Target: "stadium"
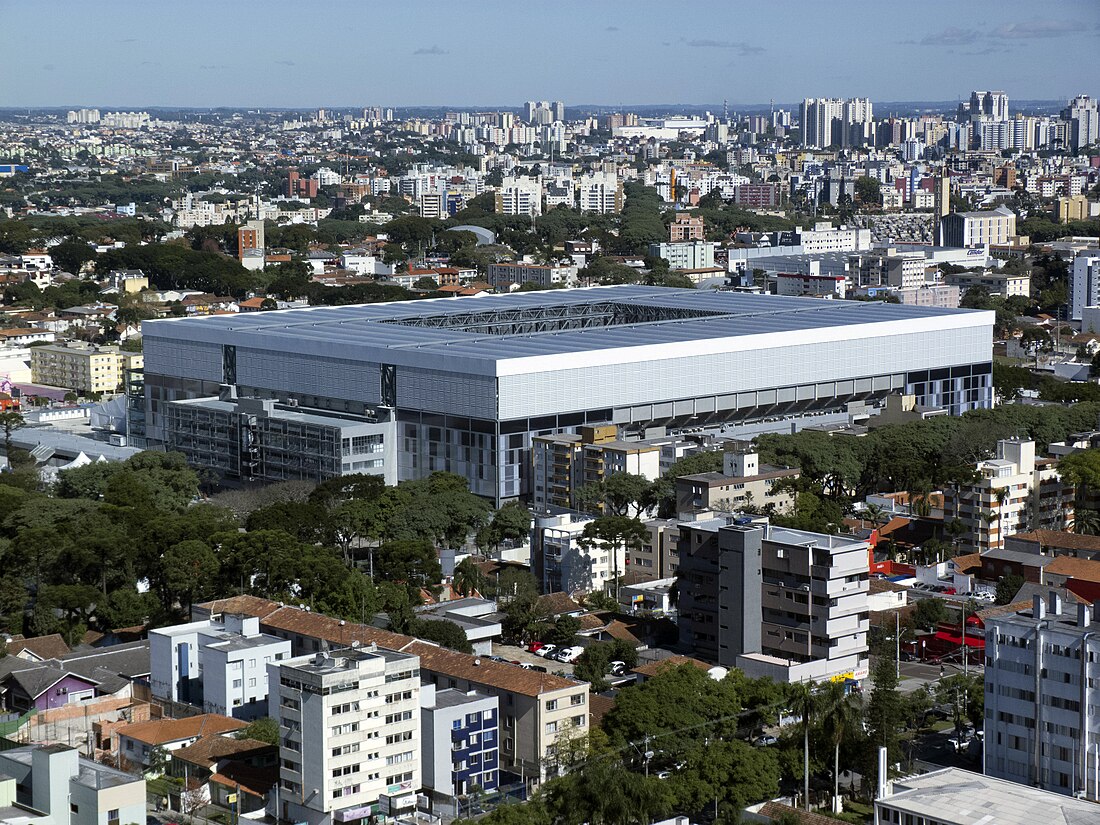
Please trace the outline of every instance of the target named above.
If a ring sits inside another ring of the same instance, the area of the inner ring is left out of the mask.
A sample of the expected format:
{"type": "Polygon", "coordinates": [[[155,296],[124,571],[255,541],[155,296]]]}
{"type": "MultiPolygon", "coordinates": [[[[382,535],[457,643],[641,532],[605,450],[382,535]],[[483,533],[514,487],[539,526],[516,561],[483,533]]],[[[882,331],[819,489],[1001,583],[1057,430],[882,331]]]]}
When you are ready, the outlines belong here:
{"type": "Polygon", "coordinates": [[[321,478],[342,472],[376,472],[393,482],[443,470],[466,476],[475,492],[497,501],[526,496],[530,436],[596,423],[614,422],[629,436],[650,427],[703,428],[828,411],[898,393],[914,394],[920,404],[959,413],[992,404],[991,352],[994,312],[631,286],[616,286],[336,307],[320,307],[145,322],[144,406],[131,419],[133,433],[149,445],[183,450],[194,463],[248,479],[321,478]]]}

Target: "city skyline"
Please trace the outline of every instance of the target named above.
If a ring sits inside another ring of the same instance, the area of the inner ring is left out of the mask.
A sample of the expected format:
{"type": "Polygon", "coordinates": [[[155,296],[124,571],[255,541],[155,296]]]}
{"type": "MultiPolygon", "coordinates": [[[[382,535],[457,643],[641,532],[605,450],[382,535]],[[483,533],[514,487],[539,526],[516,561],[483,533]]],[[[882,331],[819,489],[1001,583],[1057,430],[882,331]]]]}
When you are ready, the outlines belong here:
{"type": "MultiPolygon", "coordinates": [[[[474,8],[434,2],[362,5],[336,1],[310,10],[309,21],[301,21],[287,2],[266,3],[261,17],[252,5],[224,6],[201,0],[183,7],[156,7],[120,0],[109,18],[89,7],[63,0],[51,21],[49,46],[10,66],[0,107],[62,107],[86,105],[295,108],[382,103],[404,107],[516,105],[529,98],[562,99],[568,104],[645,106],[678,101],[792,102],[815,96],[858,96],[890,101],[947,101],[965,97],[971,88],[1006,88],[1013,100],[1060,100],[1086,90],[1081,63],[1100,40],[1100,25],[1094,4],[1080,0],[1046,3],[1041,20],[1027,2],[956,4],[934,0],[920,17],[899,22],[895,8],[859,0],[838,9],[809,3],[791,4],[782,16],[758,0],[727,7],[708,2],[681,3],[670,27],[668,9],[655,3],[590,5],[570,0],[533,15],[530,8],[489,0],[474,8]]],[[[6,8],[7,38],[40,25],[38,4],[16,0],[6,8]]]]}

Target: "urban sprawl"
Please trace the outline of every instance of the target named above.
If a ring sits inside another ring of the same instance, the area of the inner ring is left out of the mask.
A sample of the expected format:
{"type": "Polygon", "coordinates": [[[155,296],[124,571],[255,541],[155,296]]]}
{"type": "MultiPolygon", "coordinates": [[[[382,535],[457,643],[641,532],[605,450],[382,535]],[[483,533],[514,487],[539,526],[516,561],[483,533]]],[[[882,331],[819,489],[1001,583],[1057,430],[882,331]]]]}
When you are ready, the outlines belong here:
{"type": "Polygon", "coordinates": [[[946,825],[1100,823],[1100,114],[1094,97],[1015,107],[1006,91],[976,90],[956,104],[886,111],[865,97],[685,113],[581,108],[544,100],[495,111],[424,109],[0,111],[0,822],[16,825],[162,825],[186,821],[359,825],[394,822],[578,825],[865,822],[946,825]]]}

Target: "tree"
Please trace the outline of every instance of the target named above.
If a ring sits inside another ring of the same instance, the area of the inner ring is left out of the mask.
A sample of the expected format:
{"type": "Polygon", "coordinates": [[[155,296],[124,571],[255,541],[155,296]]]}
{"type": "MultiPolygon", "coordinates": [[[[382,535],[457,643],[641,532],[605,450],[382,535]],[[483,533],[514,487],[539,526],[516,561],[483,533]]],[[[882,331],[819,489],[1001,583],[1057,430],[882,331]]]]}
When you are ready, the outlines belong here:
{"type": "Polygon", "coordinates": [[[208,545],[201,541],[189,540],[172,546],[163,556],[164,581],[169,593],[177,599],[188,614],[196,596],[201,598],[211,592],[213,582],[217,577],[221,567],[218,557],[208,545]]]}
{"type": "Polygon", "coordinates": [[[873,685],[867,707],[866,719],[870,743],[876,748],[883,746],[888,748],[890,763],[898,761],[899,733],[899,724],[903,716],[902,710],[903,702],[899,689],[895,663],[888,658],[882,657],[874,663],[871,676],[873,685]]]}
{"type": "Polygon", "coordinates": [[[50,255],[55,265],[61,270],[75,275],[79,275],[84,265],[89,262],[95,260],[96,255],[94,250],[87,241],[74,238],[69,238],[50,248],[50,255]]]}
{"type": "Polygon", "coordinates": [[[554,822],[564,825],[633,825],[652,822],[669,815],[674,805],[671,790],[664,781],[630,771],[620,762],[608,760],[597,760],[590,763],[582,770],[575,771],[553,782],[546,792],[546,801],[554,822]]]}
{"type": "Polygon", "coordinates": [[[252,739],[274,745],[278,744],[279,738],[279,722],[271,717],[263,717],[253,721],[239,733],[239,737],[245,739],[252,739]]]}
{"type": "Polygon", "coordinates": [[[1094,509],[1080,507],[1075,509],[1073,525],[1072,526],[1075,533],[1086,535],[1097,535],[1100,531],[1100,512],[1094,509]]]}
{"type": "Polygon", "coordinates": [[[930,598],[923,598],[917,601],[912,615],[914,623],[919,627],[926,629],[933,629],[938,624],[947,620],[947,606],[942,598],[934,597],[930,598]]]}
{"type": "Polygon", "coordinates": [[[414,618],[406,631],[408,634],[437,643],[450,649],[465,653],[473,653],[473,648],[465,633],[459,625],[454,622],[444,619],[426,619],[414,618]]]}
{"type": "Polygon", "coordinates": [[[810,773],[810,732],[816,712],[813,681],[793,683],[788,686],[788,702],[793,711],[802,718],[803,744],[803,754],[804,806],[807,811],[810,807],[809,789],[810,773]]]}
{"type": "Polygon", "coordinates": [[[878,179],[868,176],[861,176],[856,179],[854,183],[856,197],[862,206],[880,206],[882,202],[881,195],[881,184],[878,179]]]}
{"type": "Polygon", "coordinates": [[[1011,574],[1001,578],[1001,580],[997,583],[995,591],[995,604],[1000,605],[1010,604],[1024,583],[1023,577],[1016,574],[1011,574]]]}
{"type": "Polygon", "coordinates": [[[1100,489],[1100,449],[1090,449],[1065,455],[1058,463],[1058,471],[1062,478],[1079,488],[1085,488],[1100,489]]]}
{"type": "Polygon", "coordinates": [[[967,720],[977,728],[982,727],[984,720],[984,677],[962,674],[954,674],[940,680],[935,687],[936,699],[942,704],[951,704],[954,709],[954,720],[956,731],[962,731],[967,720]]]}
{"type": "Polygon", "coordinates": [[[844,682],[828,682],[818,697],[819,716],[823,720],[826,737],[832,742],[834,749],[833,773],[834,783],[834,800],[839,800],[839,770],[841,745],[850,737],[857,733],[860,728],[862,710],[853,694],[849,693],[844,682]]]}
{"type": "Polygon", "coordinates": [[[4,438],[5,455],[9,457],[9,464],[12,453],[12,433],[17,429],[23,426],[25,422],[23,417],[19,412],[12,410],[0,412],[0,426],[3,430],[4,438]]]}
{"type": "Polygon", "coordinates": [[[414,289],[430,291],[435,291],[439,289],[439,285],[435,280],[428,276],[422,276],[415,281],[413,285],[414,289]]]}
{"type": "Polygon", "coordinates": [[[624,640],[615,640],[611,642],[599,643],[586,647],[574,664],[574,676],[590,683],[592,693],[597,693],[607,690],[610,686],[606,678],[610,661],[622,661],[629,669],[637,666],[637,650],[624,640]]]}
{"type": "Polygon", "coordinates": [[[577,617],[566,614],[557,617],[542,640],[563,647],[573,646],[576,634],[581,630],[581,622],[577,617]]]}
{"type": "Polygon", "coordinates": [[[453,578],[453,587],[463,596],[469,596],[479,593],[484,584],[485,577],[472,556],[468,556],[456,566],[453,578]]]}

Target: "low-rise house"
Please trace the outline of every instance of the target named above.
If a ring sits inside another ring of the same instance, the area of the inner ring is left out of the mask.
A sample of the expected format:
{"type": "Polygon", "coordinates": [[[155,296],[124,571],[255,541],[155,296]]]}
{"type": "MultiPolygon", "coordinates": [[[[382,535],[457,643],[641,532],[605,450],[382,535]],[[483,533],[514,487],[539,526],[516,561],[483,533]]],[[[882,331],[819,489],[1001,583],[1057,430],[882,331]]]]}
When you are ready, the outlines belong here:
{"type": "Polygon", "coordinates": [[[144,685],[149,675],[148,642],[136,642],[91,650],[79,650],[41,661],[23,659],[17,656],[10,656],[0,660],[0,704],[11,711],[46,710],[72,704],[85,703],[98,697],[131,698],[136,684],[144,685]]]}
{"type": "Polygon", "coordinates": [[[26,661],[39,662],[62,656],[70,652],[70,649],[60,634],[51,634],[46,636],[35,637],[28,639],[21,637],[13,637],[7,646],[7,652],[9,656],[15,656],[26,661]]]}
{"type": "Polygon", "coordinates": [[[131,763],[145,767],[168,767],[155,765],[154,750],[160,749],[169,753],[194,744],[204,737],[230,734],[244,729],[247,725],[244,721],[214,714],[201,714],[183,719],[164,719],[141,722],[119,727],[116,732],[118,737],[119,757],[131,763]]]}
{"type": "Polygon", "coordinates": [[[269,794],[278,781],[278,749],[273,745],[253,739],[218,735],[203,736],[193,744],[172,751],[169,771],[171,775],[201,787],[204,798],[216,805],[229,808],[239,804],[239,812],[245,814],[263,809],[269,794]],[[236,794],[236,803],[230,800],[236,794]]]}

